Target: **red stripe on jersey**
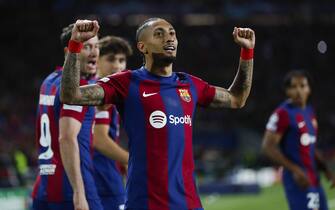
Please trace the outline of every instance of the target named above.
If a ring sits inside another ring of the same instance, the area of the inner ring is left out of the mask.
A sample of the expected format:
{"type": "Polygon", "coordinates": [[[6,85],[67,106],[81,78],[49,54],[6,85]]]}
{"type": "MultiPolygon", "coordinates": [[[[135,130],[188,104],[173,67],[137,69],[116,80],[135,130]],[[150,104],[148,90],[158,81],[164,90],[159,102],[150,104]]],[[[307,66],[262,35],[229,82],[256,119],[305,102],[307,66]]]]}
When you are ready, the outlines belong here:
{"type": "MultiPolygon", "coordinates": [[[[64,170],[62,165],[59,147],[58,137],[59,135],[59,124],[55,117],[54,108],[53,106],[48,106],[47,109],[48,116],[50,121],[50,125],[51,143],[51,147],[53,151],[54,154],[51,161],[51,164],[55,164],[56,166],[55,174],[51,175],[48,175],[47,192],[47,200],[50,201],[55,202],[59,202],[63,200],[63,178],[64,170]]],[[[51,91],[51,95],[55,95],[57,90],[56,86],[52,86],[51,91]]]]}
{"type": "MultiPolygon", "coordinates": [[[[200,208],[201,206],[201,202],[197,193],[194,177],[193,175],[194,171],[193,147],[192,142],[192,126],[188,125],[189,124],[184,124],[185,136],[185,142],[183,159],[182,166],[182,173],[184,182],[185,194],[186,198],[187,208],[190,209],[200,208]]],[[[180,99],[182,107],[184,112],[184,116],[188,115],[192,118],[194,108],[194,104],[192,100],[195,98],[191,98],[191,101],[184,100],[181,95],[180,99]]],[[[190,95],[191,91],[190,90],[188,86],[187,90],[190,95]]],[[[180,95],[180,93],[178,89],[175,90],[177,90],[177,94],[180,95]]]]}
{"type": "MultiPolygon", "coordinates": [[[[300,156],[302,160],[304,166],[307,171],[307,175],[312,185],[313,186],[317,186],[318,182],[313,168],[313,164],[311,154],[311,148],[310,144],[306,145],[302,145],[301,140],[299,143],[299,150],[300,156]]],[[[299,114],[296,115],[296,120],[298,125],[300,136],[300,140],[301,139],[301,137],[303,134],[308,134],[308,129],[305,121],[303,115],[299,114]]]]}
{"type": "Polygon", "coordinates": [[[38,191],[40,184],[41,179],[40,175],[38,175],[33,188],[32,195],[32,197],[34,200],[37,196],[38,191]]]}
{"type": "Polygon", "coordinates": [[[149,119],[151,114],[155,111],[160,111],[166,114],[163,101],[159,94],[160,88],[159,83],[151,81],[142,81],[139,86],[139,90],[140,96],[143,106],[145,119],[146,135],[146,146],[147,168],[147,173],[148,201],[148,210],[169,210],[168,179],[168,144],[167,140],[168,136],[168,132],[167,125],[161,128],[155,128],[150,124],[149,119]],[[157,93],[148,97],[144,97],[144,93],[148,94],[157,93]]]}

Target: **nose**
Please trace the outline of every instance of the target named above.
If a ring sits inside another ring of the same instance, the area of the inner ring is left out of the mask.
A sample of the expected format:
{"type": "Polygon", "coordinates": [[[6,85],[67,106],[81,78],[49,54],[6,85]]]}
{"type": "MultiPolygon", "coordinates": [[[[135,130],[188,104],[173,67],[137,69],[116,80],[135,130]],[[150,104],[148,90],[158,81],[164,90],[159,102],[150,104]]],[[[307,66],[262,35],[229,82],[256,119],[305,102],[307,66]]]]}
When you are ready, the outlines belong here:
{"type": "Polygon", "coordinates": [[[174,37],[176,36],[169,34],[171,33],[167,33],[166,40],[164,41],[169,42],[174,42],[176,38],[174,37]]]}
{"type": "Polygon", "coordinates": [[[95,58],[96,57],[100,56],[99,55],[99,47],[93,47],[91,51],[90,52],[90,56],[95,58]]]}

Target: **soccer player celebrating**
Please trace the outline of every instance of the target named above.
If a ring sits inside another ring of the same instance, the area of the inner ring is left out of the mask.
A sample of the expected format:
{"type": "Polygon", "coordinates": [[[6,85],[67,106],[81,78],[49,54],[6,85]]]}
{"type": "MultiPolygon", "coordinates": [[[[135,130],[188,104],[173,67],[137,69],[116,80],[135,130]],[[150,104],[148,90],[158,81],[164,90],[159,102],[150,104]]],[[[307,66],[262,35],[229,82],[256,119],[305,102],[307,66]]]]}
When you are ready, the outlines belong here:
{"type": "MultiPolygon", "coordinates": [[[[60,68],[49,75],[43,82],[40,89],[39,103],[37,111],[37,121],[36,126],[38,149],[39,174],[36,180],[32,194],[34,210],[103,210],[94,182],[91,152],[92,136],[92,128],[95,112],[94,107],[82,106],[77,106],[61,103],[59,98],[60,84],[62,76],[62,69],[60,68]]],[[[85,40],[81,51],[77,51],[79,69],[78,74],[78,82],[82,85],[95,83],[95,79],[97,60],[99,55],[98,38],[96,34],[85,40]]],[[[68,51],[67,44],[71,36],[73,24],[68,27],[63,29],[61,36],[61,40],[64,45],[65,55],[68,51]]]]}
{"type": "Polygon", "coordinates": [[[145,63],[141,68],[131,71],[126,71],[103,78],[95,85],[80,86],[78,50],[86,40],[96,35],[99,26],[97,21],[78,20],[75,24],[69,44],[70,52],[65,60],[63,76],[61,86],[61,100],[67,103],[82,105],[116,104],[122,118],[123,123],[129,138],[129,160],[128,177],[126,189],[127,196],[126,209],[173,210],[187,210],[202,209],[195,183],[194,164],[192,149],[192,120],[197,105],[202,106],[236,108],[243,107],[250,92],[253,67],[253,49],[255,45],[255,33],[249,28],[234,28],[233,35],[234,40],[241,48],[241,56],[238,70],[232,85],[227,89],[210,85],[202,80],[189,74],[173,71],[173,63],[176,58],[178,43],[176,32],[172,25],[164,19],[158,18],[151,18],[146,21],[138,28],[136,36],[138,50],[143,54],[145,63]]]}
{"type": "Polygon", "coordinates": [[[287,74],[284,80],[284,87],[288,99],[277,108],[271,116],[267,124],[263,142],[263,149],[269,158],[278,163],[284,167],[283,180],[286,196],[291,210],[328,210],[325,194],[320,184],[319,174],[318,171],[320,170],[324,171],[327,177],[331,182],[333,188],[335,184],[335,178],[322,159],[320,152],[317,151],[315,144],[317,140],[318,127],[317,120],[312,107],[307,101],[311,93],[310,83],[308,75],[302,71],[292,71],[287,74]]]}
{"type": "MultiPolygon", "coordinates": [[[[123,210],[125,202],[125,193],[122,176],[117,168],[115,160],[116,160],[123,165],[127,166],[129,157],[128,152],[122,149],[117,143],[119,140],[120,119],[119,114],[115,106],[111,105],[104,109],[101,106],[96,113],[94,131],[94,146],[99,150],[94,152],[95,181],[102,204],[106,210],[123,210]],[[108,150],[107,152],[111,154],[109,158],[98,151],[108,150]]],[[[128,42],[120,37],[111,36],[107,36],[99,40],[100,55],[98,61],[98,77],[102,78],[121,71],[126,68],[127,57],[132,54],[132,50],[128,42]]]]}

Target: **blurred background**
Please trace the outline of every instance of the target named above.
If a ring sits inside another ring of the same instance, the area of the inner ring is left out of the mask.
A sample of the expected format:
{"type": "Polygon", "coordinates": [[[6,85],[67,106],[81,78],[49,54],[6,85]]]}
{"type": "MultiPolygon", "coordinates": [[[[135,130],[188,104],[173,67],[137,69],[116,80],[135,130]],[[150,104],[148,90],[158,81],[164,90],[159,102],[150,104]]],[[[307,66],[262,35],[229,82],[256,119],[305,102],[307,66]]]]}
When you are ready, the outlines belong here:
{"type": "MultiPolygon", "coordinates": [[[[0,0],[1,27],[0,40],[1,45],[0,80],[0,205],[2,210],[23,210],[37,171],[37,156],[35,148],[35,113],[38,97],[38,89],[45,76],[63,63],[64,55],[59,39],[61,29],[79,18],[96,19],[101,22],[100,36],[111,34],[124,37],[135,47],[135,32],[138,25],[144,20],[150,17],[162,17],[170,21],[176,29],[179,41],[178,56],[174,71],[184,71],[200,77],[214,85],[229,87],[237,70],[240,49],[233,41],[231,34],[234,26],[253,28],[256,32],[256,39],[254,77],[252,91],[245,108],[241,110],[198,110],[194,132],[194,150],[199,187],[206,210],[262,209],[281,210],[287,208],[283,190],[280,184],[280,169],[274,167],[261,153],[260,148],[265,125],[270,114],[285,97],[281,87],[283,77],[287,71],[301,69],[308,71],[314,78],[312,102],[316,109],[320,128],[318,145],[334,170],[335,162],[335,111],[334,71],[335,39],[335,2],[330,0],[315,1],[309,0],[162,0],[47,0],[0,0]]],[[[143,62],[138,52],[128,62],[130,70],[139,67],[143,62]]],[[[329,186],[326,184],[330,209],[335,209],[334,191],[328,191],[329,186]]]]}

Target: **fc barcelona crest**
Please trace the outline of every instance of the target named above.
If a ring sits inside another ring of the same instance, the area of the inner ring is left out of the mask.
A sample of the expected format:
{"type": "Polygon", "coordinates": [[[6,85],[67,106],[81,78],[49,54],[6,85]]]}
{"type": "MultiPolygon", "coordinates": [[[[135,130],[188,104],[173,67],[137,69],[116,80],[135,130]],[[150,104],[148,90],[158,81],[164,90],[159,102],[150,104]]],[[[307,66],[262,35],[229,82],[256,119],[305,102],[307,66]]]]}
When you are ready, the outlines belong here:
{"type": "Polygon", "coordinates": [[[191,100],[191,95],[189,93],[188,89],[179,89],[180,97],[186,102],[190,102],[191,100]]]}

